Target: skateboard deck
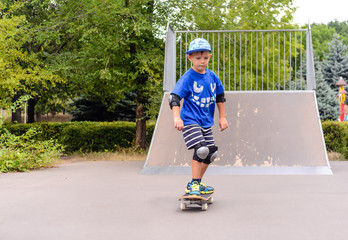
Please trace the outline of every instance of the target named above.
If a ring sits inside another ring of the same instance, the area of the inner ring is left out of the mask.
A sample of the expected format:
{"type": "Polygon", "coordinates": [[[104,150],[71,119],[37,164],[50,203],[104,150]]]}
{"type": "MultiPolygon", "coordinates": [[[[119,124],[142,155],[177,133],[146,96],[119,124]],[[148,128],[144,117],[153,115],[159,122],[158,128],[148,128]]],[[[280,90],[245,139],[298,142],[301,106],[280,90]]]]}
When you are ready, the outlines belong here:
{"type": "Polygon", "coordinates": [[[185,210],[190,206],[195,205],[201,207],[202,210],[205,211],[208,209],[208,204],[212,204],[214,200],[213,199],[213,194],[209,194],[199,195],[201,196],[185,194],[184,195],[178,198],[178,199],[180,202],[180,208],[181,210],[185,210]]]}

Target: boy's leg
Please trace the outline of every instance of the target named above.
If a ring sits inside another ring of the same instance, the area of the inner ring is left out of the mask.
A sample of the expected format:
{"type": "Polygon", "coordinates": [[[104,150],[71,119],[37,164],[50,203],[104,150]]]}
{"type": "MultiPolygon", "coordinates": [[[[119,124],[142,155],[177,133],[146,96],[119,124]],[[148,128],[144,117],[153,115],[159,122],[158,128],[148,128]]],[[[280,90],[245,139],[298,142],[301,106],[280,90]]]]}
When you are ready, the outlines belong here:
{"type": "Polygon", "coordinates": [[[202,163],[201,170],[201,179],[202,179],[209,165],[210,164],[202,163]]]}
{"type": "MultiPolygon", "coordinates": [[[[214,144],[214,140],[212,134],[211,129],[203,129],[197,125],[187,125],[189,126],[184,126],[183,133],[184,138],[186,145],[188,149],[194,149],[194,154],[192,162],[192,181],[188,183],[186,190],[186,194],[187,193],[193,194],[191,193],[197,194],[197,190],[193,190],[197,185],[198,182],[199,188],[202,188],[201,180],[205,173],[207,169],[209,164],[205,163],[204,162],[210,153],[210,149],[205,141],[208,140],[209,144],[212,145],[214,144]]],[[[203,194],[208,192],[202,191],[203,194]]]]}
{"type": "MultiPolygon", "coordinates": [[[[197,160],[192,160],[192,182],[188,184],[189,187],[191,183],[192,185],[194,181],[197,181],[199,183],[200,187],[200,194],[209,194],[214,192],[214,188],[210,186],[207,186],[202,182],[201,181],[208,167],[208,164],[201,162],[195,161],[197,160]]],[[[186,193],[188,193],[191,191],[188,189],[187,188],[186,193]]]]}
{"type": "Polygon", "coordinates": [[[186,190],[185,189],[186,193],[197,195],[204,194],[207,191],[203,191],[203,194],[202,192],[201,180],[207,168],[206,164],[203,163],[193,159],[192,162],[192,181],[188,183],[186,190]]]}
{"type": "Polygon", "coordinates": [[[199,162],[195,160],[192,160],[192,178],[195,179],[202,179],[204,174],[206,171],[208,167],[208,164],[202,163],[204,162],[199,162]]]}
{"type": "Polygon", "coordinates": [[[214,192],[214,188],[210,186],[205,185],[202,181],[202,179],[210,163],[214,161],[216,157],[217,149],[218,149],[215,145],[208,148],[210,152],[206,160],[202,162],[200,167],[201,171],[200,176],[200,180],[201,194],[209,194],[214,192]]]}
{"type": "Polygon", "coordinates": [[[205,163],[196,161],[197,160],[192,160],[192,178],[195,179],[202,179],[209,165],[205,163]]]}

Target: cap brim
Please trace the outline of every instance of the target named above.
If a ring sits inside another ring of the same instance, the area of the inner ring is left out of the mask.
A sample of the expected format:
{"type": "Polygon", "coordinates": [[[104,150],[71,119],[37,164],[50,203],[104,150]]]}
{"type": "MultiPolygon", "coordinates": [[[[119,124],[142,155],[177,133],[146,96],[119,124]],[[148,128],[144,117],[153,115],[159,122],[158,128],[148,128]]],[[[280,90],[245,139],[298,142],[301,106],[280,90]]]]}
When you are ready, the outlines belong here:
{"type": "Polygon", "coordinates": [[[188,55],[193,53],[196,52],[208,51],[211,52],[211,50],[209,49],[203,48],[205,49],[197,49],[186,51],[187,56],[188,55]]]}

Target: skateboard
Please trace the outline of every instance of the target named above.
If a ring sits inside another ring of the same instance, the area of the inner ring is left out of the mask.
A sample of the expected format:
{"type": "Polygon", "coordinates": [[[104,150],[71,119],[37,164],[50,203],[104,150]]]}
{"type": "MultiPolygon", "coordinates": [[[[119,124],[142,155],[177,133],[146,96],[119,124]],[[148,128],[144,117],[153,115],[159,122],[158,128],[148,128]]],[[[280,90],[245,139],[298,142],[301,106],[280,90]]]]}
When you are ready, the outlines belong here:
{"type": "Polygon", "coordinates": [[[184,194],[184,195],[178,198],[178,199],[180,202],[180,208],[181,210],[185,210],[191,205],[196,205],[200,206],[202,211],[206,211],[208,208],[208,204],[212,204],[214,200],[212,195],[213,195],[213,193],[211,194],[204,194],[203,196],[203,194],[199,196],[195,195],[184,194]]]}

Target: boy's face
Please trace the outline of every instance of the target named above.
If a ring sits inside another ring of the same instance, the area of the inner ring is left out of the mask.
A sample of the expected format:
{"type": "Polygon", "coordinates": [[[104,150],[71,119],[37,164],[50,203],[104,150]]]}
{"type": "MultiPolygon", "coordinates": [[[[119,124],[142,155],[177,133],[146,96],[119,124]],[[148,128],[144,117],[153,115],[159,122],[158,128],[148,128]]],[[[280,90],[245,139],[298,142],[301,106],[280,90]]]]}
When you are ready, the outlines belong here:
{"type": "Polygon", "coordinates": [[[206,72],[205,68],[206,68],[212,55],[209,51],[205,51],[203,52],[195,52],[189,55],[187,55],[188,59],[192,62],[192,66],[193,70],[199,73],[203,74],[206,72]]]}

